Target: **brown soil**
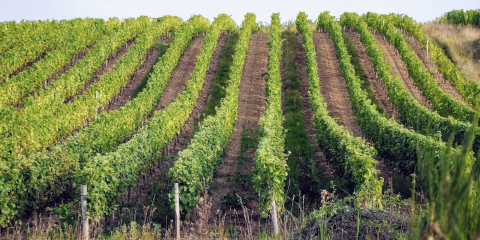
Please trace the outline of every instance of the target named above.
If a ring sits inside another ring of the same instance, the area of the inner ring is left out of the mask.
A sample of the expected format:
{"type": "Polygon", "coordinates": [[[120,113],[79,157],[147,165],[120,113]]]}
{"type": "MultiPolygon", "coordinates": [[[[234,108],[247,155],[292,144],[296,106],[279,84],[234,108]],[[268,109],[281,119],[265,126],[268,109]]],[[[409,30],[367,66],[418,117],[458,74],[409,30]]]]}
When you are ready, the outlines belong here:
{"type": "MultiPolygon", "coordinates": [[[[243,195],[257,195],[252,186],[245,188],[238,184],[227,182],[228,174],[234,175],[238,173],[246,174],[251,176],[250,170],[255,167],[253,162],[245,162],[240,166],[238,163],[240,153],[241,141],[241,135],[244,129],[249,129],[254,132],[261,127],[257,124],[265,111],[265,80],[263,75],[267,73],[268,53],[269,47],[268,45],[269,35],[253,34],[251,39],[244,66],[241,81],[239,88],[239,105],[237,111],[237,117],[231,137],[228,149],[223,159],[224,163],[217,167],[217,173],[213,180],[211,195],[207,197],[211,200],[210,216],[214,217],[218,214],[229,216],[235,215],[237,221],[226,219],[224,228],[236,226],[241,229],[253,229],[251,225],[247,226],[249,220],[245,220],[245,213],[249,212],[253,215],[259,215],[256,205],[258,204],[257,200],[242,199],[245,210],[229,209],[221,209],[222,202],[221,198],[228,194],[236,191],[243,195]]],[[[255,149],[251,149],[245,154],[249,157],[253,158],[255,153],[255,149]]]]}
{"type": "Polygon", "coordinates": [[[109,73],[118,63],[118,62],[123,55],[127,53],[130,48],[134,46],[135,42],[135,40],[129,40],[127,46],[122,46],[120,50],[115,53],[115,55],[109,57],[107,61],[108,63],[106,64],[102,64],[101,69],[93,74],[90,80],[86,83],[84,85],[80,91],[76,94],[68,98],[64,103],[68,103],[73,102],[75,97],[83,94],[87,92],[89,87],[96,83],[100,81],[102,75],[105,75],[109,73]]]}
{"type": "MultiPolygon", "coordinates": [[[[388,97],[386,89],[384,83],[379,79],[377,82],[376,78],[375,69],[371,61],[366,52],[366,49],[362,42],[359,40],[359,36],[358,32],[354,31],[346,32],[352,39],[354,43],[363,68],[369,80],[369,82],[375,95],[381,106],[385,112],[386,117],[390,119],[394,115],[399,117],[400,116],[398,112],[393,104],[388,97]]],[[[378,170],[380,170],[380,174],[385,180],[389,179],[393,176],[394,170],[393,166],[387,165],[384,159],[378,156],[373,156],[379,163],[374,167],[378,170]]],[[[397,117],[396,120],[401,121],[397,117]]]]}
{"type": "Polygon", "coordinates": [[[319,164],[322,171],[322,176],[326,179],[334,178],[334,169],[332,165],[326,159],[324,154],[319,147],[317,140],[316,135],[313,124],[313,112],[310,105],[309,86],[309,82],[306,71],[305,52],[302,46],[302,35],[299,33],[296,34],[297,40],[297,65],[299,73],[300,81],[302,88],[301,92],[301,96],[303,100],[303,108],[305,119],[306,129],[312,148],[314,151],[314,158],[319,164]]]}
{"type": "Polygon", "coordinates": [[[316,50],[316,58],[318,65],[318,74],[320,81],[320,87],[321,93],[327,104],[327,110],[329,111],[329,115],[338,119],[337,121],[339,125],[345,126],[349,132],[353,133],[355,137],[362,137],[362,132],[360,127],[356,122],[356,117],[353,115],[346,86],[345,81],[339,69],[334,45],[331,39],[328,35],[328,33],[314,33],[313,38],[316,50]]]}
{"type": "MultiPolygon", "coordinates": [[[[41,89],[46,89],[57,77],[62,75],[75,65],[75,63],[83,59],[88,53],[91,50],[95,43],[93,43],[85,49],[82,50],[76,54],[75,55],[67,64],[62,67],[61,68],[59,72],[52,74],[41,87],[41,89]]],[[[23,107],[23,101],[20,101],[17,105],[17,109],[19,109],[23,107]]],[[[40,90],[40,89],[30,94],[32,96],[33,96],[37,95],[40,90]]]]}
{"type": "Polygon", "coordinates": [[[429,58],[428,58],[425,50],[421,49],[421,46],[419,42],[410,38],[406,37],[405,36],[405,40],[409,43],[409,45],[415,52],[417,56],[423,63],[423,67],[429,71],[434,78],[438,80],[438,84],[442,89],[446,93],[450,95],[457,101],[461,102],[465,104],[463,97],[459,94],[458,90],[453,86],[451,82],[444,79],[442,74],[438,71],[438,67],[436,63],[429,58]]]}
{"type": "Polygon", "coordinates": [[[360,60],[366,74],[369,80],[369,82],[377,100],[379,101],[380,105],[385,112],[386,118],[390,119],[394,115],[398,117],[400,116],[399,113],[395,108],[388,96],[384,83],[380,79],[376,79],[375,69],[371,61],[366,52],[366,49],[362,42],[359,40],[359,36],[358,32],[354,31],[355,32],[346,32],[352,39],[355,44],[358,54],[360,60]]]}
{"type": "MultiPolygon", "coordinates": [[[[132,95],[136,92],[138,88],[142,83],[146,76],[148,74],[158,58],[160,54],[160,51],[156,50],[151,47],[147,53],[144,63],[140,66],[138,70],[132,75],[130,80],[121,90],[119,94],[113,97],[109,103],[105,105],[104,110],[107,111],[114,110],[118,109],[126,104],[131,99],[132,95]]],[[[160,38],[155,41],[160,43],[160,38]]]]}
{"type": "Polygon", "coordinates": [[[168,107],[168,106],[177,96],[181,92],[185,89],[186,82],[190,79],[190,75],[193,71],[195,67],[197,57],[200,52],[204,36],[201,36],[196,38],[183,54],[174,71],[171,76],[170,81],[165,88],[165,89],[157,107],[157,110],[168,107]]]}
{"type": "Polygon", "coordinates": [[[383,50],[384,54],[384,59],[390,64],[391,68],[391,73],[393,77],[399,76],[401,81],[405,88],[411,95],[413,97],[422,105],[426,107],[433,112],[433,107],[429,104],[424,96],[423,96],[421,91],[415,83],[413,79],[410,77],[406,66],[402,60],[400,54],[397,54],[396,49],[386,38],[385,41],[383,36],[379,34],[374,34],[375,38],[383,50]]]}

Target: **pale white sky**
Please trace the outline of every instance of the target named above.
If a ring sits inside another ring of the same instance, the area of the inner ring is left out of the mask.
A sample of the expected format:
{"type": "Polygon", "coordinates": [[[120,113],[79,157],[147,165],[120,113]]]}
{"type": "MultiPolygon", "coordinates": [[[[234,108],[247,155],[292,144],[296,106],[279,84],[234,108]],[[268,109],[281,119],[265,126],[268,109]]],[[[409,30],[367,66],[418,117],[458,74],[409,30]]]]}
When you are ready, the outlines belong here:
{"type": "Polygon", "coordinates": [[[151,17],[159,17],[165,15],[173,15],[181,17],[185,20],[194,14],[200,14],[211,20],[220,13],[225,13],[231,16],[237,24],[240,24],[246,12],[256,13],[257,21],[270,21],[271,14],[279,11],[282,22],[291,19],[295,19],[298,12],[302,11],[307,13],[310,19],[316,19],[319,13],[326,10],[336,17],[340,16],[343,12],[356,12],[361,14],[369,11],[384,14],[393,12],[406,14],[421,22],[430,21],[453,9],[480,9],[480,0],[396,0],[392,1],[382,0],[271,0],[185,0],[78,0],[0,0],[0,22],[13,20],[18,21],[22,20],[71,19],[77,17],[85,17],[106,18],[115,16],[120,18],[135,17],[143,15],[151,17]]]}

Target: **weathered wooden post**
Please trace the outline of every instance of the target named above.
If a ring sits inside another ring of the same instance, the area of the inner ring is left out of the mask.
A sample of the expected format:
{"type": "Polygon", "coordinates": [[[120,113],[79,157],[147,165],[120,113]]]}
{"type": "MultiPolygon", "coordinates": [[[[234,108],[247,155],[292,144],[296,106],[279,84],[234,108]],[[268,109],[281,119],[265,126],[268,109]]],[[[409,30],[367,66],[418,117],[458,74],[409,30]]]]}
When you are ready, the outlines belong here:
{"type": "Polygon", "coordinates": [[[89,227],[87,215],[87,201],[86,197],[87,193],[87,186],[85,185],[81,185],[81,204],[82,218],[83,228],[82,226],[83,238],[84,240],[88,240],[89,238],[89,227]]]}
{"type": "Polygon", "coordinates": [[[179,187],[178,189],[179,184],[178,183],[174,183],[175,204],[175,212],[176,230],[176,239],[179,240],[180,240],[180,218],[179,201],[179,187]]]}

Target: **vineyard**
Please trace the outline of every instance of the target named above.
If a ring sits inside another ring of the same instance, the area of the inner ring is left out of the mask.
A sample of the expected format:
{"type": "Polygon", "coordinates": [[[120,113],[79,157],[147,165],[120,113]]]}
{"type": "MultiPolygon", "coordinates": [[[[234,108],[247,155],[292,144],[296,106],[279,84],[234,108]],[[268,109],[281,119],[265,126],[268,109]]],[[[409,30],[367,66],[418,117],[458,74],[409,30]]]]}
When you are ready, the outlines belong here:
{"type": "MultiPolygon", "coordinates": [[[[480,236],[480,189],[479,172],[480,130],[479,126],[480,83],[465,74],[439,41],[432,38],[422,25],[406,15],[345,13],[337,18],[326,12],[310,17],[301,11],[295,20],[282,23],[280,13],[272,14],[269,24],[257,23],[255,14],[247,13],[241,23],[235,23],[227,14],[220,14],[212,22],[198,14],[186,20],[170,16],[104,20],[91,18],[66,20],[7,22],[0,23],[0,81],[0,236],[21,236],[75,238],[82,230],[79,222],[85,199],[88,204],[87,217],[91,227],[89,237],[102,237],[108,229],[126,238],[126,223],[137,238],[167,238],[172,234],[176,208],[180,212],[182,238],[300,238],[343,239],[344,232],[352,239],[364,238],[400,239],[425,237],[471,239],[480,236]],[[30,232],[42,222],[48,223],[48,231],[30,232]],[[144,233],[135,232],[135,224],[142,223],[144,233]],[[88,194],[81,192],[81,187],[88,189],[88,194]]],[[[454,10],[437,19],[437,24],[479,27],[480,10],[454,10]]]]}

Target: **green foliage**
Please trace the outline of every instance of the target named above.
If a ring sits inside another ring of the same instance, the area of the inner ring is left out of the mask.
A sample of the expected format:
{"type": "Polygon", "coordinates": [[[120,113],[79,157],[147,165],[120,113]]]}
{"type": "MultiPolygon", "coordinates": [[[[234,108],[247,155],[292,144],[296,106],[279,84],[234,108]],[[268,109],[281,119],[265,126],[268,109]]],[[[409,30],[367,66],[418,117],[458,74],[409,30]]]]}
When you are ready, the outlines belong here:
{"type": "MultiPolygon", "coordinates": [[[[393,120],[388,120],[377,112],[370,103],[366,101],[364,92],[355,88],[357,84],[354,77],[346,77],[348,90],[352,100],[352,104],[357,111],[356,115],[360,126],[365,134],[375,143],[376,148],[381,156],[386,159],[388,164],[395,166],[398,170],[406,175],[413,173],[416,167],[419,151],[427,146],[431,146],[436,152],[435,158],[437,162],[440,160],[440,153],[447,151],[447,146],[442,142],[434,138],[425,136],[406,129],[393,120]]],[[[421,111],[421,106],[404,88],[398,77],[394,78],[391,76],[389,63],[383,59],[383,51],[368,28],[367,24],[355,13],[344,13],[341,17],[341,24],[348,27],[352,27],[360,33],[360,39],[366,47],[368,56],[369,56],[379,76],[383,81],[387,89],[387,92],[393,104],[396,105],[401,114],[402,119],[411,119],[411,123],[429,123],[429,118],[423,117],[422,113],[431,114],[435,114],[428,111],[421,111]]],[[[461,153],[461,148],[449,149],[449,158],[452,159],[457,155],[461,153]]],[[[447,118],[444,122],[440,116],[430,124],[449,124],[448,120],[454,121],[447,118]]],[[[430,129],[418,129],[426,132],[430,129]]],[[[470,158],[473,159],[473,153],[470,153],[470,158]]],[[[461,132],[459,135],[464,136],[461,132]]]]}
{"type": "MultiPolygon", "coordinates": [[[[429,55],[432,60],[437,63],[438,69],[443,75],[443,77],[451,82],[462,96],[465,101],[476,108],[479,106],[480,100],[480,84],[475,81],[469,80],[464,73],[461,72],[458,68],[443,51],[442,47],[437,45],[434,41],[429,41],[429,55]]],[[[421,24],[417,23],[411,18],[407,16],[401,15],[390,14],[389,17],[395,26],[402,28],[412,35],[419,41],[423,48],[426,48],[427,38],[427,33],[423,32],[421,24]]]]}
{"type": "Polygon", "coordinates": [[[342,34],[344,41],[346,47],[348,52],[351,57],[351,62],[355,69],[355,73],[357,77],[361,80],[361,88],[367,93],[368,97],[372,103],[376,106],[376,110],[381,114],[384,114],[385,112],[382,108],[377,100],[369,82],[368,77],[365,72],[361,63],[357,50],[353,41],[344,31],[342,34]]]}
{"type": "MultiPolygon", "coordinates": [[[[202,193],[212,180],[215,169],[221,162],[221,155],[228,142],[233,129],[237,114],[239,87],[240,81],[252,30],[256,27],[254,14],[248,13],[239,32],[239,37],[233,58],[233,62],[230,68],[229,83],[225,93],[225,98],[222,99],[220,106],[216,111],[216,115],[207,117],[199,124],[198,129],[187,148],[178,153],[178,157],[173,166],[169,171],[169,175],[172,179],[172,183],[178,182],[180,193],[180,206],[181,210],[190,211],[195,208],[198,202],[196,197],[202,193]]],[[[173,189],[170,198],[170,203],[173,208],[174,205],[173,196],[173,189]]]]}
{"type": "MultiPolygon", "coordinates": [[[[84,20],[76,19],[70,28],[62,34],[66,35],[63,42],[53,50],[49,52],[39,61],[17,75],[11,76],[9,80],[0,86],[0,108],[17,104],[19,101],[38,89],[55,73],[59,72],[61,68],[67,64],[79,52],[99,39],[101,36],[110,34],[118,28],[120,24],[106,24],[104,20],[98,19],[86,19],[84,20]]],[[[55,33],[51,28],[49,33],[55,33]]]]}
{"type": "Polygon", "coordinates": [[[270,48],[268,54],[268,71],[266,79],[266,109],[265,113],[260,119],[261,133],[262,137],[259,141],[254,160],[255,166],[252,171],[254,174],[253,180],[254,188],[259,194],[260,202],[257,207],[265,213],[271,209],[272,201],[275,201],[278,213],[283,211],[284,201],[285,196],[283,191],[287,174],[286,154],[284,152],[284,139],[282,105],[281,99],[282,95],[282,85],[280,71],[281,46],[282,46],[280,21],[278,13],[272,15],[271,20],[269,44],[270,48]]]}
{"type": "MultiPolygon", "coordinates": [[[[97,121],[92,122],[89,126],[73,137],[68,139],[64,145],[60,143],[49,151],[39,152],[28,157],[13,158],[8,162],[10,166],[0,169],[4,173],[1,177],[5,184],[7,192],[12,191],[12,196],[5,196],[5,204],[11,201],[16,202],[15,210],[25,205],[36,208],[61,195],[70,188],[72,183],[82,164],[89,158],[96,154],[115,150],[116,146],[132,135],[140,126],[142,121],[152,110],[156,104],[166,84],[161,81],[151,80],[157,85],[152,89],[153,85],[141,97],[129,102],[123,107],[117,110],[102,114],[97,121]],[[14,168],[18,171],[10,171],[14,168]]],[[[62,106],[56,113],[54,121],[43,122],[43,127],[56,127],[56,131],[46,133],[42,132],[46,137],[61,133],[67,134],[72,130],[72,126],[81,126],[85,120],[85,113],[91,119],[95,114],[94,108],[104,104],[108,96],[114,94],[130,77],[142,63],[145,55],[157,37],[169,29],[174,29],[179,25],[178,18],[166,17],[170,20],[152,24],[147,28],[145,33],[138,37],[136,45],[126,54],[121,58],[117,66],[107,75],[102,76],[100,82],[92,86],[85,95],[77,97],[74,102],[62,106]],[[100,98],[95,99],[96,92],[100,98]]],[[[170,74],[177,63],[173,63],[170,72],[170,74]]]]}
{"type": "MultiPolygon", "coordinates": [[[[198,56],[195,68],[190,76],[191,80],[187,82],[185,89],[169,106],[162,111],[156,112],[144,128],[134,135],[132,139],[119,147],[115,152],[99,155],[87,162],[80,175],[76,180],[76,186],[86,183],[89,187],[89,201],[93,202],[91,211],[97,221],[103,213],[109,214],[118,207],[121,197],[127,188],[136,184],[140,174],[151,166],[155,158],[180,131],[183,125],[188,118],[196,102],[206,76],[206,72],[217,44],[217,40],[221,33],[226,30],[233,31],[236,27],[233,21],[226,14],[221,14],[210,27],[203,42],[202,48],[198,56]]],[[[208,20],[197,15],[192,17],[176,35],[182,41],[189,41],[193,33],[203,31],[208,27],[208,20]]],[[[175,51],[179,50],[172,45],[169,50],[175,51]]],[[[159,73],[156,77],[163,77],[159,73]]]]}
{"type": "Polygon", "coordinates": [[[288,156],[287,164],[289,169],[287,177],[289,193],[297,193],[300,189],[302,193],[306,193],[310,191],[309,187],[315,184],[315,189],[322,189],[322,173],[318,167],[318,163],[314,158],[314,153],[307,132],[307,127],[305,121],[305,116],[303,110],[303,100],[301,96],[301,87],[297,64],[297,51],[296,36],[292,31],[296,24],[292,21],[293,26],[287,25],[289,30],[282,33],[284,39],[283,44],[284,68],[284,107],[283,112],[285,120],[284,122],[285,134],[285,152],[288,156]]]}
{"type": "MultiPolygon", "coordinates": [[[[367,29],[367,24],[360,19],[357,15],[346,13],[342,15],[341,23],[346,26],[355,28],[360,34],[360,39],[365,45],[368,54],[380,77],[383,81],[387,90],[387,94],[392,102],[397,108],[400,113],[400,119],[408,126],[425,135],[436,133],[440,134],[443,141],[447,142],[450,136],[454,136],[456,144],[462,144],[463,140],[470,129],[471,124],[459,121],[451,117],[447,118],[440,116],[437,112],[432,112],[422,105],[410,95],[398,78],[392,78],[390,70],[390,64],[383,59],[383,52],[373,36],[367,29]]],[[[477,128],[474,149],[477,150],[480,146],[480,129],[477,128]]]]}
{"type": "Polygon", "coordinates": [[[463,9],[461,10],[454,10],[446,13],[438,20],[442,23],[460,24],[476,26],[480,26],[480,9],[474,10],[470,10],[464,11],[463,9]]]}
{"type": "Polygon", "coordinates": [[[216,108],[220,102],[223,97],[225,97],[225,93],[227,86],[230,68],[233,62],[233,57],[232,57],[235,52],[235,47],[239,37],[238,33],[234,33],[228,37],[225,44],[221,54],[220,61],[219,65],[217,69],[208,101],[203,114],[202,118],[216,114],[216,108]]]}
{"type": "Polygon", "coordinates": [[[379,15],[371,13],[367,13],[363,18],[367,24],[385,35],[388,40],[398,49],[403,61],[406,65],[410,76],[411,76],[426,98],[432,105],[439,115],[445,117],[451,117],[467,123],[471,123],[475,115],[475,111],[469,106],[453,99],[451,95],[444,92],[438,84],[438,80],[433,77],[428,70],[423,67],[422,62],[411,47],[408,44],[403,37],[402,33],[394,27],[393,15],[379,15]]]}
{"type": "MultiPolygon", "coordinates": [[[[314,127],[319,144],[339,175],[343,177],[344,185],[350,190],[355,189],[360,195],[365,197],[364,204],[368,207],[380,206],[381,188],[383,184],[383,179],[378,177],[378,172],[373,165],[377,163],[372,156],[376,153],[375,149],[360,138],[355,138],[352,133],[348,132],[346,128],[337,124],[336,120],[328,115],[328,111],[326,105],[320,91],[317,69],[316,54],[312,33],[307,23],[305,13],[302,12],[298,14],[296,23],[299,30],[303,36],[302,45],[306,53],[306,68],[309,81],[310,102],[314,117],[314,127]]],[[[344,44],[340,26],[334,22],[332,17],[326,12],[321,14],[318,19],[318,24],[328,29],[335,46],[340,65],[340,69],[348,85],[354,82],[359,87],[359,82],[355,76],[354,68],[351,64],[349,56],[344,44]]],[[[356,98],[352,94],[352,90],[349,86],[348,90],[352,106],[356,107],[356,98]]],[[[370,105],[370,101],[362,94],[363,99],[370,105]]],[[[363,93],[360,88],[354,90],[363,93]]]]}

